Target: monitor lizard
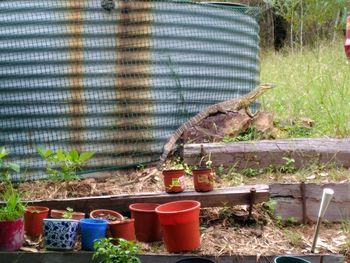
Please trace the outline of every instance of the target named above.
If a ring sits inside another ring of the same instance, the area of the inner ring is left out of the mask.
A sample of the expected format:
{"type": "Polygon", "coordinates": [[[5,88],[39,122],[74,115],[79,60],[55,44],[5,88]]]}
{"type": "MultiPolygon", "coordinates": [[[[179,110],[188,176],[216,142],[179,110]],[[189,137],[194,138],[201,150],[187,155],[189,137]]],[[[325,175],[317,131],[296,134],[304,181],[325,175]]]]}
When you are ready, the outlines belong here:
{"type": "Polygon", "coordinates": [[[266,91],[274,87],[273,84],[268,83],[258,85],[254,90],[245,95],[215,104],[209,106],[191,118],[186,122],[179,127],[175,132],[168,140],[165,144],[163,148],[163,152],[157,165],[157,169],[160,170],[168,155],[179,138],[180,138],[184,131],[197,124],[209,116],[218,113],[236,112],[242,109],[247,109],[249,106],[255,99],[266,91]]]}

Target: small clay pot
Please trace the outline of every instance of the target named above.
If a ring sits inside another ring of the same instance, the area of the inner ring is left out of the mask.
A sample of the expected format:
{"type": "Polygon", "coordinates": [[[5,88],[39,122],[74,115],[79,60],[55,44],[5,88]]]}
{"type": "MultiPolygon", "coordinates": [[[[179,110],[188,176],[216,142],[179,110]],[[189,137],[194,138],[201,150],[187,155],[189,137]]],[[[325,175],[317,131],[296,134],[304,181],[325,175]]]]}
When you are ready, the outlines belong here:
{"type": "MultiPolygon", "coordinates": [[[[52,209],[54,210],[51,210],[50,214],[51,218],[58,219],[62,219],[64,214],[67,212],[64,210],[58,210],[52,209]]],[[[70,219],[79,220],[85,218],[85,213],[79,212],[73,212],[72,214],[72,218],[70,219]]]]}
{"type": "Polygon", "coordinates": [[[126,240],[136,240],[135,235],[135,228],[134,224],[135,220],[133,219],[124,219],[124,220],[117,222],[119,221],[111,222],[109,223],[109,227],[111,235],[114,238],[122,238],[126,240]]]}
{"type": "Polygon", "coordinates": [[[90,218],[98,219],[102,219],[106,220],[110,223],[115,221],[119,221],[118,222],[123,220],[123,215],[117,212],[112,210],[102,209],[97,209],[90,212],[90,218]]]}
{"type": "Polygon", "coordinates": [[[162,172],[164,177],[164,181],[165,191],[168,193],[176,193],[183,192],[185,189],[185,173],[183,169],[179,169],[181,170],[165,170],[162,172]]]}
{"type": "Polygon", "coordinates": [[[200,192],[205,192],[212,191],[214,186],[214,180],[211,168],[203,167],[205,168],[201,168],[192,170],[193,178],[194,185],[195,191],[200,192]]]}
{"type": "Polygon", "coordinates": [[[25,208],[24,220],[24,224],[25,232],[27,236],[35,238],[38,237],[43,234],[43,220],[48,217],[49,209],[48,207],[38,206],[29,206],[25,208]]]}

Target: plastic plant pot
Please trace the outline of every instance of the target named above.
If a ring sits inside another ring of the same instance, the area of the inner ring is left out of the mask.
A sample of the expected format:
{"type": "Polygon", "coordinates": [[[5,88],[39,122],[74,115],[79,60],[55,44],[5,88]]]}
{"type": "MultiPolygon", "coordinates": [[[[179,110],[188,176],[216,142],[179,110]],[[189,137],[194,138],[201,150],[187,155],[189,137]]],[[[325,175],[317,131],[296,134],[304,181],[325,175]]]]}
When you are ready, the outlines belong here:
{"type": "Polygon", "coordinates": [[[24,226],[25,232],[27,236],[35,238],[38,237],[43,234],[43,220],[48,217],[49,212],[49,208],[41,206],[29,206],[25,208],[24,221],[24,226]]]}
{"type": "Polygon", "coordinates": [[[177,263],[214,263],[216,262],[209,259],[198,257],[193,257],[191,258],[181,259],[181,260],[174,262],[177,263]]]}
{"type": "Polygon", "coordinates": [[[79,220],[67,219],[44,219],[44,241],[46,249],[51,250],[71,250],[73,249],[77,239],[77,235],[79,224],[79,220]]]}
{"type": "Polygon", "coordinates": [[[149,203],[136,203],[129,205],[129,209],[131,212],[131,217],[135,219],[135,232],[137,240],[144,242],[151,242],[158,241],[162,239],[161,229],[159,221],[158,216],[155,211],[159,204],[149,203]]]}
{"type": "Polygon", "coordinates": [[[93,245],[95,240],[103,238],[107,237],[106,236],[106,231],[108,222],[106,220],[100,219],[93,219],[89,218],[91,219],[82,219],[79,221],[80,223],[81,238],[82,244],[82,249],[90,251],[93,250],[93,245]]]}
{"type": "Polygon", "coordinates": [[[201,168],[193,170],[192,169],[193,179],[195,191],[200,192],[205,192],[212,191],[214,186],[214,179],[212,175],[212,172],[211,168],[209,168],[203,167],[205,168],[201,168]]]}
{"type": "Polygon", "coordinates": [[[135,228],[134,224],[135,220],[133,219],[124,219],[121,221],[109,222],[109,229],[112,237],[115,238],[122,238],[126,240],[135,240],[135,228]]]}
{"type": "Polygon", "coordinates": [[[274,259],[274,261],[276,263],[312,263],[309,261],[305,260],[301,258],[289,256],[280,256],[274,259]]]}
{"type": "MultiPolygon", "coordinates": [[[[64,214],[68,212],[64,210],[58,210],[52,209],[50,213],[51,218],[58,219],[63,219],[64,214]]],[[[79,220],[85,218],[85,213],[79,212],[72,212],[72,218],[70,219],[79,220]]]]}
{"type": "Polygon", "coordinates": [[[20,219],[12,220],[8,220],[0,221],[0,251],[3,251],[10,252],[18,250],[22,245],[24,241],[24,222],[23,218],[18,218],[20,219]]]}
{"type": "Polygon", "coordinates": [[[183,192],[185,189],[185,173],[183,169],[179,170],[165,170],[161,173],[163,173],[165,190],[168,193],[176,193],[183,192]]]}
{"type": "Polygon", "coordinates": [[[198,201],[190,200],[184,200],[167,203],[159,206],[156,209],[163,232],[163,237],[166,249],[170,252],[182,252],[191,251],[199,248],[200,244],[199,218],[200,208],[200,204],[198,201]]]}
{"type": "Polygon", "coordinates": [[[124,216],[117,212],[112,210],[102,209],[97,209],[90,212],[90,218],[107,220],[108,222],[121,221],[122,221],[124,216]]]}

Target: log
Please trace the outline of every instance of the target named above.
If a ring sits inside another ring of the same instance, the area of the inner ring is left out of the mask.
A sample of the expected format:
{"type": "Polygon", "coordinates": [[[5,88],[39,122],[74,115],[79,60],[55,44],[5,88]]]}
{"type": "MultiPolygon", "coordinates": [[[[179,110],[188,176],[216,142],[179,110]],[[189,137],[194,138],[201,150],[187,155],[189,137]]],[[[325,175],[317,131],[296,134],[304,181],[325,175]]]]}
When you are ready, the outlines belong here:
{"type": "MultiPolygon", "coordinates": [[[[158,203],[160,204],[173,201],[182,200],[196,200],[200,202],[202,207],[219,207],[225,205],[248,205],[250,198],[250,189],[255,187],[256,191],[254,203],[260,203],[269,200],[269,185],[248,185],[246,186],[233,187],[222,189],[217,189],[210,192],[200,193],[193,191],[187,191],[175,194],[162,193],[140,193],[132,195],[116,195],[92,197],[47,200],[40,200],[26,201],[26,205],[33,205],[46,206],[52,209],[64,209],[70,207],[77,211],[88,213],[93,210],[101,208],[114,210],[123,212],[128,211],[129,204],[136,203],[158,203]]],[[[4,203],[1,201],[0,205],[4,203]]]]}
{"type": "Polygon", "coordinates": [[[224,143],[192,144],[186,144],[184,147],[184,158],[185,162],[191,165],[198,165],[201,158],[201,145],[203,145],[203,150],[206,155],[210,154],[213,164],[218,166],[222,164],[226,167],[230,167],[234,164],[237,169],[254,168],[263,168],[271,166],[280,167],[285,163],[284,156],[295,160],[294,167],[299,169],[307,166],[311,164],[328,164],[332,163],[346,168],[350,168],[350,138],[340,139],[321,138],[311,139],[300,138],[302,139],[274,140],[269,140],[242,142],[224,143]]]}
{"type": "MultiPolygon", "coordinates": [[[[325,214],[325,219],[331,222],[340,222],[350,219],[350,183],[334,183],[322,184],[310,183],[305,185],[305,204],[306,206],[305,210],[306,214],[305,216],[308,221],[316,222],[322,195],[323,188],[330,188],[334,190],[334,195],[328,208],[325,214]]],[[[271,199],[276,201],[277,205],[275,211],[275,215],[279,215],[285,220],[292,217],[302,223],[303,215],[302,197],[301,195],[300,184],[272,184],[270,187],[270,195],[271,199]]]]}
{"type": "MultiPolygon", "coordinates": [[[[18,252],[0,252],[0,263],[10,263],[14,262],[19,263],[25,263],[29,262],[34,263],[57,263],[64,262],[87,263],[92,263],[98,261],[92,261],[93,252],[50,252],[47,251],[36,253],[18,252]]],[[[239,263],[272,263],[275,256],[266,256],[260,255],[259,257],[254,255],[249,256],[235,255],[230,256],[226,255],[227,256],[203,256],[203,257],[222,263],[233,263],[231,262],[239,263]]],[[[142,263],[174,263],[181,259],[189,258],[198,256],[199,255],[181,254],[175,254],[171,255],[167,254],[168,255],[138,255],[142,263]]],[[[306,255],[292,255],[295,256],[300,257],[313,263],[317,263],[321,262],[326,263],[339,263],[344,262],[344,256],[337,254],[328,255],[324,254],[308,254],[306,255]]]]}

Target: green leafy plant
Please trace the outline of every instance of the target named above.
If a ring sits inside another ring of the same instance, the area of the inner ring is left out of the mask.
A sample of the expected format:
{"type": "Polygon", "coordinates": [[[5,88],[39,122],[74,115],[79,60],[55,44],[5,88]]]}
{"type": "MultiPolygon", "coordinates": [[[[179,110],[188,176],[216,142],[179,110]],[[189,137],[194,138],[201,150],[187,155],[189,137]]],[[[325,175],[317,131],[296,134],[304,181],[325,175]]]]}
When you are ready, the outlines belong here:
{"type": "Polygon", "coordinates": [[[5,163],[4,158],[8,156],[9,152],[4,147],[0,147],[0,177],[5,183],[5,192],[1,195],[1,199],[5,202],[4,206],[0,207],[0,220],[14,220],[19,218],[23,216],[25,207],[21,200],[21,197],[19,193],[13,186],[11,182],[11,178],[10,176],[12,172],[20,172],[20,167],[18,164],[9,162],[5,163]]]}
{"type": "Polygon", "coordinates": [[[73,218],[73,214],[74,212],[73,208],[67,207],[65,212],[64,212],[62,217],[65,219],[71,219],[73,218]]]}
{"type": "Polygon", "coordinates": [[[104,239],[99,239],[94,242],[94,249],[95,251],[93,255],[93,259],[97,259],[101,263],[137,263],[141,261],[135,255],[140,252],[138,245],[132,241],[128,241],[124,239],[120,238],[116,239],[112,238],[102,238],[104,239]],[[116,241],[116,244],[113,244],[113,241],[116,241]]]}
{"type": "Polygon", "coordinates": [[[295,164],[295,160],[293,158],[283,157],[282,159],[284,160],[284,164],[280,167],[280,172],[283,173],[294,173],[296,171],[295,164]]]}
{"type": "Polygon", "coordinates": [[[42,147],[38,147],[37,150],[40,156],[46,160],[47,162],[46,168],[46,172],[51,176],[51,179],[58,180],[68,181],[75,180],[79,179],[77,173],[87,161],[93,157],[94,153],[89,151],[80,153],[74,149],[70,151],[57,150],[56,152],[50,149],[46,150],[46,149],[42,147]]]}
{"type": "Polygon", "coordinates": [[[270,215],[274,215],[275,211],[277,207],[277,201],[273,199],[268,200],[270,201],[265,202],[263,206],[265,207],[263,208],[266,208],[270,215]]]}
{"type": "Polygon", "coordinates": [[[0,208],[0,221],[7,220],[15,220],[19,218],[23,217],[25,211],[25,207],[21,200],[20,194],[17,190],[13,188],[12,184],[7,184],[7,188],[4,194],[2,196],[3,201],[4,199],[5,205],[1,207],[0,208]]]}
{"type": "Polygon", "coordinates": [[[6,164],[4,160],[9,154],[5,147],[0,147],[0,179],[4,180],[4,181],[8,182],[11,180],[10,175],[12,172],[19,173],[20,171],[20,167],[18,164],[11,162],[6,162],[6,164]]]}
{"type": "Polygon", "coordinates": [[[180,158],[182,157],[178,157],[173,160],[168,161],[163,165],[163,169],[166,170],[185,170],[186,173],[190,173],[191,172],[191,168],[180,158]]]}
{"type": "Polygon", "coordinates": [[[243,176],[250,177],[254,177],[264,172],[263,171],[262,169],[246,168],[242,170],[241,173],[243,176]]]}

